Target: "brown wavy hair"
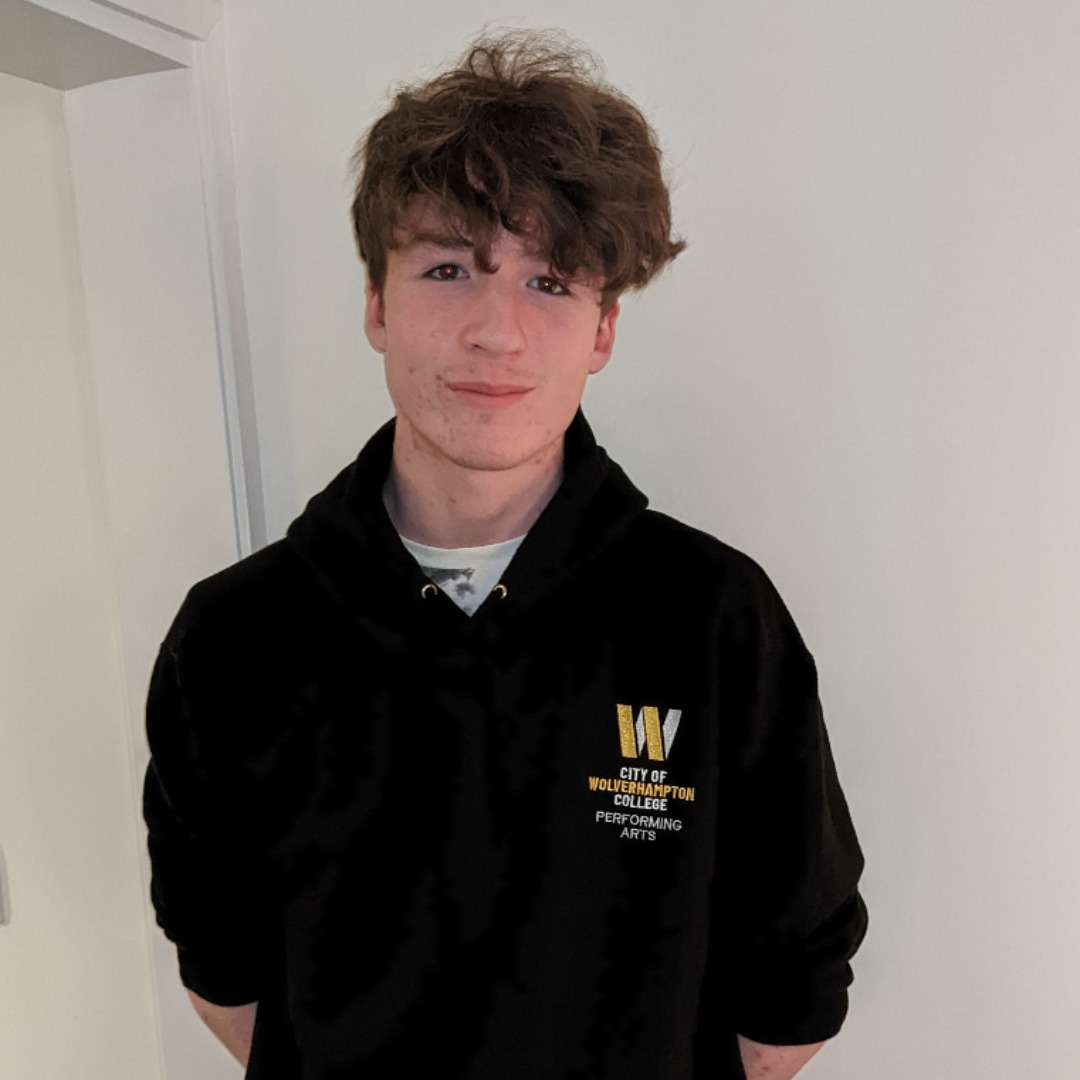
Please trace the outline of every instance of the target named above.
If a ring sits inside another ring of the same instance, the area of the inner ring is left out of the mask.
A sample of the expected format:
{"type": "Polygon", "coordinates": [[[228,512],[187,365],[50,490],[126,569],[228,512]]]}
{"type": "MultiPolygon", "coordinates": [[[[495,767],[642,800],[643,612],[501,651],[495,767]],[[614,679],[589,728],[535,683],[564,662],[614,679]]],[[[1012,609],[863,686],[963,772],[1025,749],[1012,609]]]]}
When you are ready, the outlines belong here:
{"type": "Polygon", "coordinates": [[[398,245],[394,230],[408,231],[410,215],[420,205],[436,207],[450,235],[472,246],[480,269],[491,273],[490,248],[501,228],[525,238],[548,258],[558,276],[588,275],[600,281],[604,308],[609,308],[623,291],[644,287],[686,244],[671,234],[671,208],[656,136],[639,109],[626,96],[602,80],[598,60],[559,32],[508,32],[475,40],[456,67],[426,81],[398,87],[389,110],[374,123],[357,147],[353,160],[356,178],[352,218],[358,249],[373,288],[383,289],[389,251],[398,245]]]}

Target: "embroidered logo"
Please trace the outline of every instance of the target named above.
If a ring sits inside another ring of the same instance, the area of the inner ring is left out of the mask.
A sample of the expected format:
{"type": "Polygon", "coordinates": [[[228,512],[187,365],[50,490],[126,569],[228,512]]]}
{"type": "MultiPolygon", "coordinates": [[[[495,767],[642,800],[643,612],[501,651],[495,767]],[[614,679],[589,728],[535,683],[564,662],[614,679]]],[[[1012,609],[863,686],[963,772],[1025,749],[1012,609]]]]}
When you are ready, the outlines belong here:
{"type": "Polygon", "coordinates": [[[621,753],[624,758],[641,758],[643,749],[649,761],[664,761],[668,758],[680,723],[682,712],[678,709],[668,709],[661,725],[659,710],[656,706],[645,706],[640,709],[635,720],[631,705],[617,704],[617,715],[621,753]]]}
{"type": "MultiPolygon", "coordinates": [[[[667,767],[658,767],[656,763],[666,763],[682,718],[682,709],[668,709],[661,722],[660,708],[644,705],[635,716],[632,706],[618,703],[616,710],[620,749],[623,759],[646,760],[654,764],[623,764],[618,769],[618,775],[591,775],[587,777],[588,789],[602,800],[600,808],[593,809],[596,824],[618,826],[620,839],[652,842],[665,833],[679,833],[684,827],[684,815],[696,798],[696,787],[678,781],[670,775],[667,767]]],[[[683,762],[683,769],[691,764],[683,762]]]]}

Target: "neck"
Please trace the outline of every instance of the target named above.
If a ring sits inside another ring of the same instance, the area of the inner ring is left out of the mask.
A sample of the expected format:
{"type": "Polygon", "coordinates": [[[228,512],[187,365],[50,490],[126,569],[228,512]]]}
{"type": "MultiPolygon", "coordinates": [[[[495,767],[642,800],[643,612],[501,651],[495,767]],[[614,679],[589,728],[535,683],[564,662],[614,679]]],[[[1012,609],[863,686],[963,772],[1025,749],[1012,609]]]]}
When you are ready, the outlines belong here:
{"type": "Polygon", "coordinates": [[[443,460],[439,461],[404,451],[395,435],[394,454],[382,498],[396,531],[408,539],[433,547],[450,548],[486,546],[525,535],[540,515],[561,483],[563,458],[561,441],[541,457],[504,470],[472,469],[443,460]]]}

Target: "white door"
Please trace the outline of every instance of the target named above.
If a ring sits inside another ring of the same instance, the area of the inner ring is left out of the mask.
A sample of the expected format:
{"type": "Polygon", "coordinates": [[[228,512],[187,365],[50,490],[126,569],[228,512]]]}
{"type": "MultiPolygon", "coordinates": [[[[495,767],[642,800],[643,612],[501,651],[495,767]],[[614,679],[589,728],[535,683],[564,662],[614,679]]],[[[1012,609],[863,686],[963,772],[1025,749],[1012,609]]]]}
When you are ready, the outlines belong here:
{"type": "Polygon", "coordinates": [[[31,1080],[228,1080],[241,1070],[202,1028],[178,983],[174,954],[152,922],[139,800],[146,750],[142,727],[143,697],[156,648],[188,586],[237,557],[238,537],[219,353],[220,307],[216,307],[194,87],[187,70],[167,70],[63,91],[0,74],[0,847],[5,857],[10,918],[0,929],[0,1076],[31,1080]]]}
{"type": "Polygon", "coordinates": [[[0,1075],[25,1080],[146,1080],[163,1077],[157,1034],[137,826],[137,811],[115,589],[108,544],[61,92],[0,74],[0,837],[8,875],[9,923],[0,930],[0,1075]]]}

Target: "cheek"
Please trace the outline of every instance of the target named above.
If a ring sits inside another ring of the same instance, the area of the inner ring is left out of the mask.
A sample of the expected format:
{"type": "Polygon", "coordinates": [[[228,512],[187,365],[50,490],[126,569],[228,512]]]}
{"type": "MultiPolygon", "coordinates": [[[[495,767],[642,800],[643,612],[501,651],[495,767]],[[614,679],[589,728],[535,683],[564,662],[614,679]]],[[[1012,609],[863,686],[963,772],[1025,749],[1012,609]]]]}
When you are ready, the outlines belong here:
{"type": "Polygon", "coordinates": [[[384,358],[384,369],[387,388],[397,408],[409,412],[419,409],[436,410],[440,403],[440,390],[444,380],[437,358],[438,350],[431,334],[410,334],[393,335],[384,358]]]}
{"type": "Polygon", "coordinates": [[[411,365],[431,365],[438,361],[446,350],[450,334],[445,324],[425,312],[423,317],[410,318],[406,316],[401,318],[392,328],[388,336],[388,348],[401,357],[407,357],[411,365]]]}

